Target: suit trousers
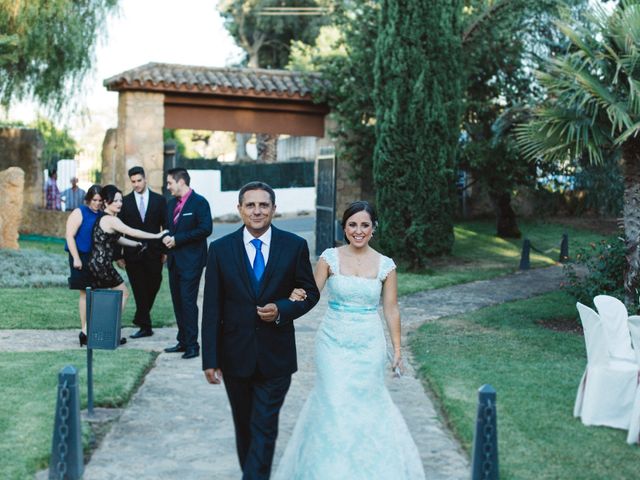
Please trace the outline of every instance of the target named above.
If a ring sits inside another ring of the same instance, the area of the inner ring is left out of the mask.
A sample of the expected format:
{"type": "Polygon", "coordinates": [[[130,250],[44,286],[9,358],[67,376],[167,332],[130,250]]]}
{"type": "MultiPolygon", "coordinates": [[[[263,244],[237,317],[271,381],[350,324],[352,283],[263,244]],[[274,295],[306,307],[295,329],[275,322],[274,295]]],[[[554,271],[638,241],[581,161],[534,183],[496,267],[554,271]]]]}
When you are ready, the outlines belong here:
{"type": "Polygon", "coordinates": [[[279,413],[291,383],[291,375],[273,378],[264,378],[261,374],[257,373],[247,378],[224,375],[224,383],[231,406],[235,429],[237,451],[240,464],[243,471],[243,480],[269,479],[278,431],[279,413]]]}
{"type": "Polygon", "coordinates": [[[178,328],[177,340],[179,344],[187,347],[198,347],[198,316],[199,310],[197,304],[197,300],[201,276],[204,267],[197,269],[190,269],[185,271],[178,267],[174,264],[169,270],[169,281],[172,300],[174,311],[178,328]]]}
{"type": "Polygon", "coordinates": [[[133,293],[136,305],[136,310],[133,323],[141,329],[146,329],[151,330],[152,326],[150,313],[162,281],[162,269],[163,265],[160,258],[149,258],[134,262],[132,261],[126,262],[126,271],[133,293]]]}

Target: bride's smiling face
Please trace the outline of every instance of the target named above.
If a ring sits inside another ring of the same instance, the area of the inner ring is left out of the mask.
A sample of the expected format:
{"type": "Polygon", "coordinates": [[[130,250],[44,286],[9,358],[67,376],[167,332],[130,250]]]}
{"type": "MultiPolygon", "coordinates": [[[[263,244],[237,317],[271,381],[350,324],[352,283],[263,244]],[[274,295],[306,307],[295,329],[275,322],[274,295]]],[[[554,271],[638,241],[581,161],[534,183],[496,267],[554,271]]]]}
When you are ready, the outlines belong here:
{"type": "Polygon", "coordinates": [[[370,215],[365,211],[361,211],[356,213],[347,219],[344,229],[345,237],[351,245],[357,248],[361,248],[367,246],[372,236],[374,228],[370,215]]]}

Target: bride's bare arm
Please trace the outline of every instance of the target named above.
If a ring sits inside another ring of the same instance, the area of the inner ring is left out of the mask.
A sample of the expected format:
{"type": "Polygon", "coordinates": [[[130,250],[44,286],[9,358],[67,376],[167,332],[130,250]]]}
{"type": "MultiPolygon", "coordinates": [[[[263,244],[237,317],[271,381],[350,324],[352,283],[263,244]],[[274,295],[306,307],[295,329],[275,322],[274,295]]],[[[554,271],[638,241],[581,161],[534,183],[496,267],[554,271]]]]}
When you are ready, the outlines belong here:
{"type": "Polygon", "coordinates": [[[384,316],[389,330],[394,352],[394,358],[392,368],[399,367],[403,369],[401,357],[401,328],[400,315],[397,298],[397,273],[393,269],[387,276],[384,282],[382,295],[384,316]]]}
{"type": "MultiPolygon", "coordinates": [[[[321,256],[317,262],[316,269],[314,275],[315,282],[320,292],[323,290],[324,286],[329,275],[329,267],[325,260],[321,256]]],[[[295,301],[301,301],[306,299],[306,291],[301,288],[295,288],[291,293],[288,300],[295,301]]]]}

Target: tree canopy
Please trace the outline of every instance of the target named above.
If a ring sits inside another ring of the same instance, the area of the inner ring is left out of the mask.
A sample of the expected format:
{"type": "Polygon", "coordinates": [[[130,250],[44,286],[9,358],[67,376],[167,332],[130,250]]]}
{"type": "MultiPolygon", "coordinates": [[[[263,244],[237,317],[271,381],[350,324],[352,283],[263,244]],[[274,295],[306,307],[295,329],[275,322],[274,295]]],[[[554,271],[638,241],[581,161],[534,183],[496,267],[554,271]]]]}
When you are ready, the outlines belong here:
{"type": "Polygon", "coordinates": [[[92,66],[97,39],[104,34],[107,16],[117,8],[117,0],[0,0],[0,104],[7,106],[16,101],[31,98],[44,106],[58,109],[69,99],[72,88],[78,85],[92,66]]]}

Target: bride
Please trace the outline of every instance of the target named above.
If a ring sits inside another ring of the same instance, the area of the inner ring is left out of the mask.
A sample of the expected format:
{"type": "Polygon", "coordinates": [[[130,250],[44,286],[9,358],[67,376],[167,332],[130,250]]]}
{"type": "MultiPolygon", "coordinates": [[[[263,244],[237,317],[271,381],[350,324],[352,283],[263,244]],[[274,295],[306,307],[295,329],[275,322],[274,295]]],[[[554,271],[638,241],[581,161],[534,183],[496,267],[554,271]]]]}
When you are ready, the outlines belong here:
{"type": "MultiPolygon", "coordinates": [[[[424,479],[424,474],[419,453],[405,422],[385,386],[386,342],[377,308],[382,294],[384,316],[389,330],[394,352],[391,369],[399,374],[402,370],[400,316],[397,301],[397,278],[394,261],[368,246],[377,224],[376,213],[368,202],[358,201],[350,205],[344,213],[342,221],[347,246],[325,250],[318,261],[314,278],[320,290],[327,284],[329,296],[328,309],[316,336],[316,383],[301,412],[294,430],[273,478],[277,480],[410,479],[424,479]]],[[[290,300],[302,300],[306,294],[303,289],[295,289],[290,300]]]]}

